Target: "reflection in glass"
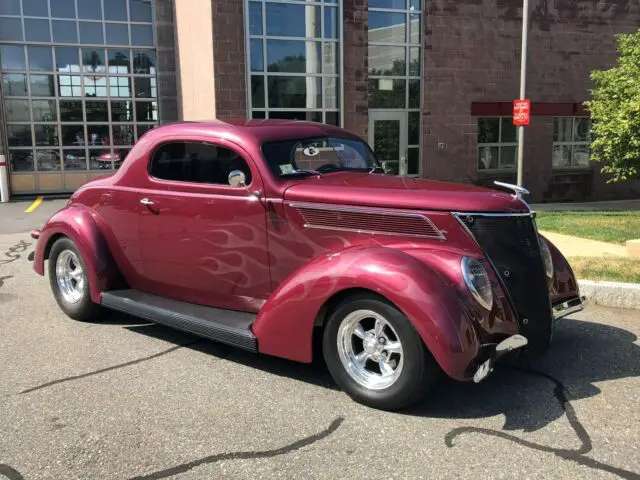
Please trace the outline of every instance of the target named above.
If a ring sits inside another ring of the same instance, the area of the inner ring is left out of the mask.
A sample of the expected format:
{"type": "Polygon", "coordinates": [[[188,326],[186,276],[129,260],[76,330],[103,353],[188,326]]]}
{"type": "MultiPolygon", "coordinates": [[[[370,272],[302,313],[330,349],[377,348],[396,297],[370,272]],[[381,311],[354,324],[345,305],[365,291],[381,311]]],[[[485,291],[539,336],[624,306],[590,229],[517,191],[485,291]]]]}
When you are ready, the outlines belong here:
{"type": "Polygon", "coordinates": [[[406,104],[406,84],[405,80],[391,79],[381,79],[369,79],[369,108],[405,108],[406,104]]]}
{"type": "Polygon", "coordinates": [[[9,122],[26,122],[30,121],[30,116],[29,111],[28,100],[6,100],[5,103],[6,120],[9,122]]]}
{"type": "Polygon", "coordinates": [[[80,72],[79,57],[77,48],[69,47],[55,47],[56,65],[56,69],[60,72],[80,72]]]}
{"type": "Polygon", "coordinates": [[[138,124],[136,125],[137,133],[137,138],[139,139],[143,134],[152,129],[155,125],[143,124],[138,124]]]}
{"type": "Polygon", "coordinates": [[[499,126],[500,118],[480,118],[478,126],[478,143],[499,143],[499,126]]]}
{"type": "Polygon", "coordinates": [[[420,121],[420,112],[408,112],[408,145],[419,145],[420,121]]]}
{"type": "Polygon", "coordinates": [[[575,145],[573,148],[573,165],[578,166],[585,166],[585,167],[589,165],[590,157],[590,149],[589,145],[575,145]]]}
{"type": "Polygon", "coordinates": [[[406,0],[369,0],[369,8],[378,8],[395,9],[399,9],[403,10],[406,9],[406,0]]]}
{"type": "Polygon", "coordinates": [[[339,117],[338,112],[326,112],[325,115],[325,123],[328,124],[338,126],[339,121],[339,117]]]}
{"type": "Polygon", "coordinates": [[[36,149],[35,152],[36,156],[37,168],[38,171],[59,171],[61,168],[60,155],[58,149],[36,149]]]}
{"type": "MultiPolygon", "coordinates": [[[[78,18],[82,19],[101,20],[102,18],[102,13],[101,0],[78,0],[78,18]]],[[[104,3],[109,3],[109,0],[108,0],[104,3]]]]}
{"type": "Polygon", "coordinates": [[[2,78],[2,82],[3,92],[6,97],[13,96],[27,96],[27,78],[26,74],[3,74],[2,78]]]}
{"type": "Polygon", "coordinates": [[[572,126],[573,118],[556,118],[554,121],[554,142],[570,142],[572,139],[572,126]]]}
{"type": "Polygon", "coordinates": [[[153,34],[151,26],[143,25],[131,25],[131,44],[139,46],[153,46],[153,34]]]}
{"type": "Polygon", "coordinates": [[[256,111],[252,111],[251,116],[252,119],[265,119],[266,117],[266,115],[265,111],[254,110],[256,111]]]}
{"type": "Polygon", "coordinates": [[[72,149],[70,150],[63,150],[64,166],[64,170],[87,170],[87,164],[86,153],[84,149],[72,149]]]}
{"type": "Polygon", "coordinates": [[[123,21],[127,21],[127,9],[126,0],[104,0],[104,16],[105,20],[123,21]]]}
{"type": "Polygon", "coordinates": [[[263,54],[263,49],[262,40],[256,39],[250,39],[250,59],[251,71],[264,71],[263,54]]]}
{"type": "Polygon", "coordinates": [[[409,22],[409,43],[416,44],[420,44],[420,14],[411,14],[409,22]]]}
{"type": "Polygon", "coordinates": [[[111,49],[107,51],[108,55],[108,69],[109,73],[122,74],[126,74],[131,73],[130,54],[130,50],[115,50],[111,49]]]}
{"type": "Polygon", "coordinates": [[[337,108],[338,102],[338,92],[337,77],[324,77],[324,108],[337,108]]]}
{"type": "Polygon", "coordinates": [[[49,21],[40,19],[24,19],[25,39],[28,42],[50,42],[51,38],[49,28],[49,21]]]}
{"type": "Polygon", "coordinates": [[[83,121],[82,105],[82,101],[66,101],[60,100],[59,104],[60,106],[60,117],[62,122],[83,121]]]}
{"type": "Polygon", "coordinates": [[[408,108],[420,108],[420,80],[416,79],[417,80],[408,80],[409,86],[409,91],[408,108]]]}
{"type": "Polygon", "coordinates": [[[135,93],[136,98],[156,98],[157,96],[156,77],[135,77],[134,81],[135,93]]]}
{"type": "Polygon", "coordinates": [[[7,126],[8,146],[32,146],[31,128],[30,125],[18,124],[8,124],[7,126]]]}
{"type": "Polygon", "coordinates": [[[129,0],[130,12],[130,20],[137,22],[151,22],[152,20],[151,2],[146,0],[129,0]]]}
{"type": "MultiPolygon", "coordinates": [[[[52,0],[50,3],[52,17],[69,18],[76,18],[74,0],[52,0]]],[[[114,0],[108,0],[104,3],[109,3],[114,0]]]]}
{"type": "Polygon", "coordinates": [[[516,128],[511,118],[506,118],[502,118],[501,142],[517,142],[516,135],[516,128]]]}
{"type": "Polygon", "coordinates": [[[76,29],[76,21],[52,20],[53,42],[60,43],[77,43],[78,39],[76,29]]]}
{"type": "Polygon", "coordinates": [[[118,149],[114,149],[114,166],[116,170],[120,167],[126,158],[130,150],[131,149],[125,148],[120,148],[118,149]]]}
{"type": "Polygon", "coordinates": [[[61,125],[62,146],[82,146],[86,145],[83,125],[65,125],[61,125]]]}
{"type": "Polygon", "coordinates": [[[86,120],[89,122],[98,122],[102,121],[106,122],[108,120],[107,105],[107,101],[86,101],[86,120]]]}
{"type": "Polygon", "coordinates": [[[32,150],[9,150],[9,163],[11,171],[34,171],[34,166],[32,150]]]}
{"type": "Polygon", "coordinates": [[[20,0],[3,0],[3,2],[0,2],[0,15],[21,15],[20,8],[20,0]]]}
{"type": "Polygon", "coordinates": [[[59,144],[58,133],[56,124],[35,124],[34,126],[35,146],[58,146],[59,144]]]}
{"type": "Polygon", "coordinates": [[[368,50],[368,54],[369,74],[379,76],[406,76],[405,47],[373,45],[369,45],[368,50]]]}
{"type": "Polygon", "coordinates": [[[514,168],[516,163],[516,146],[501,146],[500,149],[500,168],[514,168]]]}
{"type": "Polygon", "coordinates": [[[0,40],[13,41],[23,41],[22,26],[20,18],[14,18],[0,17],[0,40]]]}
{"type": "Polygon", "coordinates": [[[115,158],[115,155],[112,154],[110,148],[103,148],[101,149],[89,149],[89,169],[91,170],[112,169],[115,158]]]}
{"type": "Polygon", "coordinates": [[[155,56],[155,52],[147,50],[143,50],[141,51],[134,51],[133,58],[133,69],[134,73],[139,74],[155,74],[156,72],[155,66],[156,62],[155,56]]]}
{"type": "Polygon", "coordinates": [[[52,51],[50,47],[39,47],[29,46],[28,49],[29,69],[32,71],[40,70],[49,71],[53,71],[52,51]]]}
{"type": "Polygon", "coordinates": [[[488,146],[483,146],[479,148],[478,159],[478,169],[482,170],[487,169],[498,169],[498,147],[488,146]]]}
{"type": "Polygon", "coordinates": [[[127,24],[115,23],[106,23],[105,27],[106,31],[106,44],[111,45],[129,45],[129,33],[127,24]]]}
{"type": "Polygon", "coordinates": [[[552,167],[567,167],[571,165],[571,145],[554,145],[552,153],[552,167]]]}
{"type": "Polygon", "coordinates": [[[249,2],[249,31],[250,35],[262,35],[263,31],[262,14],[262,7],[261,3],[255,2],[249,2]]]}
{"type": "Polygon", "coordinates": [[[322,122],[322,112],[316,111],[311,112],[289,111],[270,111],[269,114],[269,118],[275,119],[294,120],[300,120],[316,122],[322,122]]]}
{"type": "Polygon", "coordinates": [[[31,96],[45,96],[50,97],[54,96],[54,84],[53,75],[30,74],[30,84],[31,96]]]}
{"type": "Polygon", "coordinates": [[[267,40],[267,69],[271,72],[315,73],[320,73],[321,42],[312,42],[281,40],[267,40]]]}
{"type": "Polygon", "coordinates": [[[133,101],[111,101],[111,120],[115,122],[124,122],[133,121],[133,101]]]}
{"type": "Polygon", "coordinates": [[[377,158],[381,160],[389,160],[398,161],[400,157],[400,122],[397,120],[374,120],[374,143],[373,148],[377,158]]]}
{"type": "Polygon", "coordinates": [[[86,22],[79,22],[80,39],[80,43],[89,44],[104,44],[104,40],[102,28],[102,23],[86,22]]]}
{"type": "Polygon", "coordinates": [[[321,108],[321,79],[318,77],[278,77],[272,76],[268,78],[268,95],[269,107],[282,108],[321,108]]]}
{"type": "Polygon", "coordinates": [[[395,13],[372,11],[368,11],[368,36],[369,42],[402,43],[406,43],[405,37],[406,33],[406,15],[402,13],[395,13]]]}
{"type": "Polygon", "coordinates": [[[89,146],[108,145],[110,144],[109,125],[87,125],[87,140],[89,146]]]}
{"type": "Polygon", "coordinates": [[[409,76],[420,76],[421,72],[421,55],[420,53],[421,49],[417,47],[413,48],[409,48],[409,56],[410,54],[409,63],[409,76]]]}
{"type": "Polygon", "coordinates": [[[413,10],[421,10],[421,0],[410,0],[410,9],[413,10]]]}
{"type": "Polygon", "coordinates": [[[334,39],[338,37],[337,9],[332,7],[324,7],[324,38],[334,38],[334,39]]]}
{"type": "Polygon", "coordinates": [[[0,66],[2,70],[25,70],[25,60],[24,49],[22,46],[4,45],[0,45],[0,66]]]}
{"type": "Polygon", "coordinates": [[[129,77],[109,77],[109,92],[111,97],[131,97],[131,82],[129,77]]]}
{"type": "Polygon", "coordinates": [[[81,50],[83,70],[84,72],[97,73],[95,72],[103,73],[106,71],[105,62],[104,49],[97,49],[85,48],[81,50]]]}
{"type": "Polygon", "coordinates": [[[252,107],[255,108],[264,108],[265,104],[264,77],[261,75],[251,75],[251,85],[252,93],[251,91],[252,107]]]}
{"type": "Polygon", "coordinates": [[[84,75],[84,85],[85,97],[107,97],[107,77],[103,75],[89,75],[91,76],[84,75]]]}
{"type": "Polygon", "coordinates": [[[32,100],[32,109],[33,121],[48,122],[54,122],[57,120],[56,115],[56,104],[55,100],[32,100]]]}
{"type": "Polygon", "coordinates": [[[266,34],[273,36],[298,37],[321,37],[321,14],[319,6],[311,6],[287,4],[266,3],[266,34]]]}
{"type": "Polygon", "coordinates": [[[408,148],[408,162],[407,175],[415,175],[419,174],[419,148],[408,148]]]}
{"type": "Polygon", "coordinates": [[[48,9],[47,0],[23,0],[23,15],[27,16],[31,16],[48,17],[48,9]]]}
{"type": "Polygon", "coordinates": [[[577,142],[585,142],[590,141],[590,137],[591,121],[587,116],[583,118],[575,118],[574,125],[574,135],[573,140],[577,142]]]}
{"type": "Polygon", "coordinates": [[[328,74],[339,74],[339,66],[337,60],[337,53],[338,43],[324,43],[323,47],[324,51],[323,58],[323,73],[328,74]]]}
{"type": "Polygon", "coordinates": [[[135,107],[136,111],[136,121],[143,121],[141,122],[150,121],[157,121],[157,102],[146,102],[136,101],[135,107]]]}
{"type": "Polygon", "coordinates": [[[133,125],[113,125],[113,145],[134,145],[134,138],[133,125]]]}

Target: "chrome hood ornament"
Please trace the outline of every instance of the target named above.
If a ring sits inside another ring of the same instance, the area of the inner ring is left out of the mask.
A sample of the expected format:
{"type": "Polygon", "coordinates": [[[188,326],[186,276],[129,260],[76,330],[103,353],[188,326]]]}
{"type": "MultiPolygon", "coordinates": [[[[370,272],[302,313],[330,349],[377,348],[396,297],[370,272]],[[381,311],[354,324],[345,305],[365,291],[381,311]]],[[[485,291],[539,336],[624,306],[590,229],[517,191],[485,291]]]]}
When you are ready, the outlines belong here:
{"type": "Polygon", "coordinates": [[[521,196],[531,194],[528,190],[522,187],[516,185],[498,181],[494,181],[494,184],[503,187],[513,190],[513,198],[524,201],[521,196]]]}

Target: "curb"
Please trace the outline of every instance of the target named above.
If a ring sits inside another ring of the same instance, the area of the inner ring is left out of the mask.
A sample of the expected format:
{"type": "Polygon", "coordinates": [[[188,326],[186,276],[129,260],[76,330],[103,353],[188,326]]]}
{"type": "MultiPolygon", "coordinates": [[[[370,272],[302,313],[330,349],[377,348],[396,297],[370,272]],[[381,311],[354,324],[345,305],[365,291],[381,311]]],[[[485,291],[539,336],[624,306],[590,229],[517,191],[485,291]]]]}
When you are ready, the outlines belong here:
{"type": "Polygon", "coordinates": [[[578,280],[578,284],[580,289],[580,294],[586,296],[589,303],[610,307],[633,309],[640,309],[640,284],[630,283],[624,283],[605,281],[578,280]]]}

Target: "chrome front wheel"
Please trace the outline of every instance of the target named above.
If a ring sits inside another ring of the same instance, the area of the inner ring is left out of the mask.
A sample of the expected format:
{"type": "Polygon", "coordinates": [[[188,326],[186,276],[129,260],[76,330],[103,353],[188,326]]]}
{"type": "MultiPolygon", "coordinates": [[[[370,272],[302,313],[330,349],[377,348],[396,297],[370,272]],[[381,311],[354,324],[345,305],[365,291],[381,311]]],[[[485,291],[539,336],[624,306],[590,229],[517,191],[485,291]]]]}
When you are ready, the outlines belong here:
{"type": "Polygon", "coordinates": [[[60,293],[67,302],[75,304],[81,300],[83,296],[85,285],[83,269],[78,257],[72,250],[63,250],[58,256],[56,262],[56,279],[60,293]]]}

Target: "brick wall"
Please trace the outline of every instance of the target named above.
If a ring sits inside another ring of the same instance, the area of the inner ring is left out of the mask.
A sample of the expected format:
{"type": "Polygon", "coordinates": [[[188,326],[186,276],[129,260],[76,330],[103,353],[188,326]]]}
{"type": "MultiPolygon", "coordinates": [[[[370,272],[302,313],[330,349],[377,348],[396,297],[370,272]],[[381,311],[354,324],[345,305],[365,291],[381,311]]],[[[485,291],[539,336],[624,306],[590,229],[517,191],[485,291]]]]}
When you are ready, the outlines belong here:
{"type": "Polygon", "coordinates": [[[344,91],[344,104],[342,108],[344,112],[344,128],[366,139],[368,127],[367,79],[368,65],[368,48],[367,29],[368,17],[367,10],[368,4],[367,0],[344,0],[344,54],[343,63],[344,81],[343,85],[344,91]]]}
{"type": "Polygon", "coordinates": [[[173,6],[173,0],[156,0],[155,5],[155,20],[157,56],[156,61],[158,89],[158,100],[159,118],[160,122],[174,121],[178,119],[177,99],[176,58],[173,6]]]}
{"type": "MultiPolygon", "coordinates": [[[[423,172],[425,176],[455,181],[487,183],[492,179],[479,175],[477,169],[477,118],[470,115],[471,101],[509,102],[518,97],[521,23],[521,0],[430,0],[426,6],[425,39],[425,93],[423,117],[423,172]]],[[[591,70],[611,67],[615,62],[615,33],[634,31],[640,24],[640,5],[633,1],[569,0],[532,0],[527,96],[535,102],[555,102],[580,103],[587,99],[592,85],[589,76],[591,70]]],[[[524,184],[532,191],[534,200],[626,196],[640,193],[640,183],[615,186],[607,186],[595,166],[593,171],[578,173],[551,171],[551,154],[553,122],[552,117],[533,117],[531,126],[526,130],[524,184]]]]}
{"type": "Polygon", "coordinates": [[[247,118],[248,114],[246,102],[246,77],[245,72],[246,62],[243,8],[243,0],[212,0],[213,29],[214,41],[214,69],[216,96],[216,117],[221,119],[242,118],[247,118]]]}

